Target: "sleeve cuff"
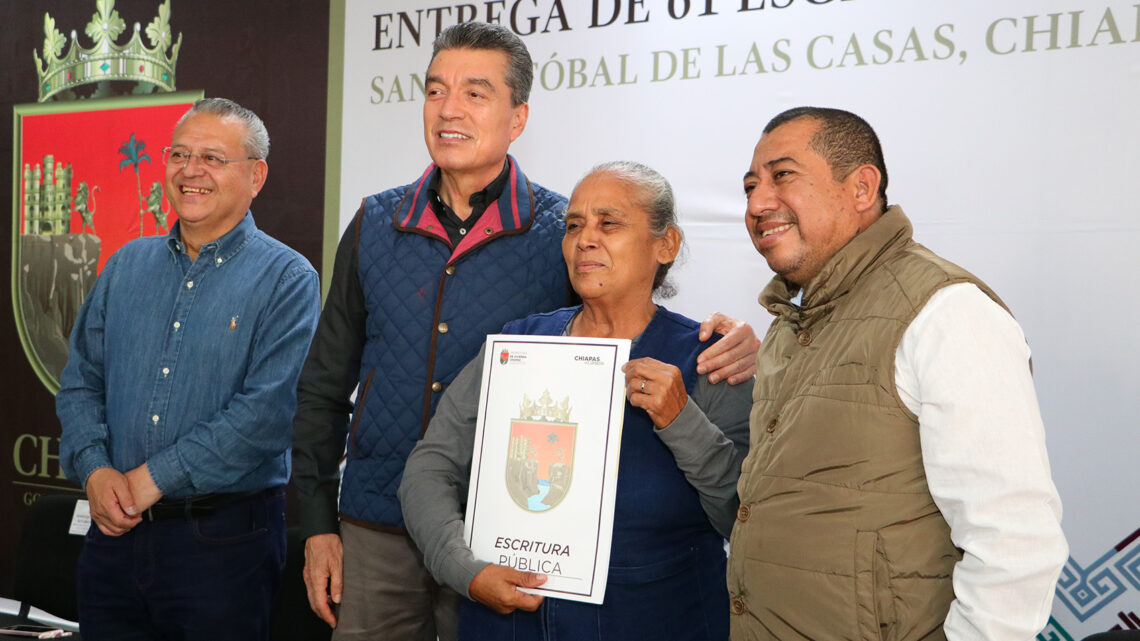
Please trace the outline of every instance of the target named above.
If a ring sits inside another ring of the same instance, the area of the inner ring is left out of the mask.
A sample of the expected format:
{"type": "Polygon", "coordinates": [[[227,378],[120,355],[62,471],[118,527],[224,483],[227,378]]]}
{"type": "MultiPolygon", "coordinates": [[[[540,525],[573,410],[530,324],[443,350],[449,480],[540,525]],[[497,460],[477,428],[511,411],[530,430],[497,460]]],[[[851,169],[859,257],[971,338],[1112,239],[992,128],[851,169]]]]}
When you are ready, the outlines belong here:
{"type": "Polygon", "coordinates": [[[334,533],[339,533],[338,503],[335,491],[330,493],[319,491],[311,496],[305,496],[298,492],[299,531],[302,539],[321,534],[334,533]]]}
{"type": "Polygon", "coordinates": [[[147,460],[147,467],[153,481],[164,496],[170,496],[188,488],[193,488],[189,474],[183,467],[173,447],[169,447],[147,460]]]}
{"type": "Polygon", "coordinates": [[[448,585],[461,594],[470,599],[469,588],[472,581],[478,573],[491,564],[490,562],[476,559],[469,548],[462,546],[453,549],[449,554],[444,566],[447,569],[440,572],[446,576],[438,577],[440,581],[448,585]]]}
{"type": "Polygon", "coordinates": [[[424,557],[425,565],[438,583],[445,585],[470,599],[469,588],[472,581],[479,572],[492,563],[488,561],[476,558],[462,537],[463,521],[455,520],[437,527],[432,532],[437,536],[425,546],[417,541],[422,550],[426,550],[424,557]],[[431,552],[438,549],[438,553],[431,552]]]}
{"type": "Polygon", "coordinates": [[[106,467],[113,467],[105,448],[96,445],[92,445],[84,450],[80,455],[76,457],[76,463],[75,467],[76,477],[71,480],[78,482],[81,488],[85,488],[88,479],[95,470],[106,467]]]}
{"type": "Polygon", "coordinates": [[[690,395],[681,411],[670,424],[655,431],[659,438],[668,445],[672,446],[686,442],[699,441],[699,430],[694,429],[706,420],[704,413],[690,395]]]}

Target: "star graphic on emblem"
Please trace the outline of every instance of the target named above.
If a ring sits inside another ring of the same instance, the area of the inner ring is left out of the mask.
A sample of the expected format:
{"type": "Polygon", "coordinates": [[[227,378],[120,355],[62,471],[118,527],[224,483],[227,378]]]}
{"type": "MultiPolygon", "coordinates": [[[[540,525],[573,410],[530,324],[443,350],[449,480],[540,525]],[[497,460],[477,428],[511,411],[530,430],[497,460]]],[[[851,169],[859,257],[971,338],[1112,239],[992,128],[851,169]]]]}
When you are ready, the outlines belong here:
{"type": "Polygon", "coordinates": [[[557,443],[559,440],[558,435],[554,433],[550,433],[547,438],[548,442],[551,443],[557,443]]]}

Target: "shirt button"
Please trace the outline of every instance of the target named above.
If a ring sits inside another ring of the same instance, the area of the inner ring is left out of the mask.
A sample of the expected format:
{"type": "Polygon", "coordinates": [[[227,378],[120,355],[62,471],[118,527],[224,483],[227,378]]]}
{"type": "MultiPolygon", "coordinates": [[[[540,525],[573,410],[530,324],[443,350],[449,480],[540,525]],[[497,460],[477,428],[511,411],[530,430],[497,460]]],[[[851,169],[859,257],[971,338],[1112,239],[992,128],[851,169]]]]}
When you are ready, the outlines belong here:
{"type": "Polygon", "coordinates": [[[454,265],[448,265],[445,269],[445,273],[448,275],[452,275],[455,273],[455,269],[454,265]]]}
{"type": "Polygon", "coordinates": [[[152,422],[156,424],[158,423],[160,419],[159,415],[156,414],[152,416],[152,422]]]}
{"type": "Polygon", "coordinates": [[[460,227],[459,230],[458,229],[460,235],[463,236],[467,233],[467,229],[462,227],[460,227]]]}
{"type": "Polygon", "coordinates": [[[176,331],[177,330],[180,328],[181,324],[178,320],[173,323],[173,327],[176,331]]]}
{"type": "Polygon", "coordinates": [[[739,597],[734,597],[731,603],[731,610],[732,614],[737,615],[742,615],[745,610],[744,601],[739,597]]]}
{"type": "Polygon", "coordinates": [[[162,370],[163,376],[168,376],[170,370],[168,367],[164,367],[162,370]]]}
{"type": "Polygon", "coordinates": [[[741,505],[738,509],[738,513],[737,517],[742,523],[748,520],[750,516],[750,509],[748,505],[741,505]]]}
{"type": "Polygon", "coordinates": [[[433,382],[431,388],[433,392],[439,392],[441,391],[443,386],[440,382],[436,381],[437,382],[433,382]]]}
{"type": "Polygon", "coordinates": [[[218,257],[216,260],[216,264],[218,264],[218,265],[222,264],[223,260],[222,258],[218,257]]]}
{"type": "Polygon", "coordinates": [[[766,431],[769,433],[773,433],[776,428],[778,420],[773,418],[766,427],[766,431]]]}
{"type": "Polygon", "coordinates": [[[192,281],[188,281],[186,285],[188,289],[192,289],[194,285],[194,282],[192,281]]]}
{"type": "Polygon", "coordinates": [[[440,322],[437,327],[438,332],[442,334],[449,332],[449,325],[445,322],[440,322]]]}
{"type": "Polygon", "coordinates": [[[810,345],[812,338],[812,333],[808,330],[804,330],[799,332],[797,336],[798,343],[802,346],[806,347],[806,346],[810,345]]]}

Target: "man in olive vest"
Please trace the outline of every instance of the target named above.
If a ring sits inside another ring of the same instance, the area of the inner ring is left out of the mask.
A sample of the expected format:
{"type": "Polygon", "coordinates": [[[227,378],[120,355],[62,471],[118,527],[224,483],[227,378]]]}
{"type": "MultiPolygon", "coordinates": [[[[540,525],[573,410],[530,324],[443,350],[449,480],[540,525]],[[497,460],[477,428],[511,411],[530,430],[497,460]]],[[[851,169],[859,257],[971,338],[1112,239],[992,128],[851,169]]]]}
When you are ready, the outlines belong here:
{"type": "Polygon", "coordinates": [[[1031,639],[1048,620],[1056,580],[1067,557],[1059,498],[1052,481],[1024,335],[997,295],[973,275],[913,242],[910,223],[899,206],[886,206],[887,170],[873,129],[856,115],[834,109],[798,108],[780,114],[766,126],[744,179],[747,229],[775,275],[759,299],[775,317],[759,353],[751,419],[751,448],[739,480],[741,504],[733,533],[728,573],[733,639],[1031,639]]]}

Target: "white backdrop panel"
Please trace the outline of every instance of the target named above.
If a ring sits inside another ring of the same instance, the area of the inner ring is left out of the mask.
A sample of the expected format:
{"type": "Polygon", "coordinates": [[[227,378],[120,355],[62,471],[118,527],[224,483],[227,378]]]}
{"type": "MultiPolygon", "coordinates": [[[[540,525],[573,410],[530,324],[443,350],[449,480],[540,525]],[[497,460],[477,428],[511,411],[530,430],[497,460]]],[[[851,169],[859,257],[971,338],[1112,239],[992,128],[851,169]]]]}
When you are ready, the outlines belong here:
{"type": "Polygon", "coordinates": [[[331,80],[343,97],[339,219],[346,226],[362,196],[413,180],[429,162],[422,139],[422,81],[435,31],[464,17],[501,22],[521,32],[537,66],[529,124],[511,150],[531,179],[567,194],[590,165],[613,159],[636,159],[659,169],[674,185],[689,246],[688,258],[674,274],[680,293],[667,306],[700,319],[715,309],[746,318],[762,333],[770,320],[754,299],[771,275],[744,232],[741,179],[765,121],[785,108],[806,104],[846,108],[865,117],[881,136],[890,177],[889,200],[905,208],[921,242],[977,274],[999,292],[1021,322],[1034,352],[1035,374],[1072,555],[1058,591],[1055,618],[1041,638],[1075,638],[1119,624],[1140,605],[1140,540],[1130,539],[1140,525],[1135,506],[1139,483],[1140,343],[1132,326],[1138,315],[1140,221],[1136,153],[1140,132],[1136,117],[1140,92],[1140,6],[1131,1],[1005,0],[998,2],[910,2],[899,0],[695,0],[682,18],[683,0],[508,0],[449,3],[402,0],[349,0],[345,6],[343,78],[331,80]]]}

